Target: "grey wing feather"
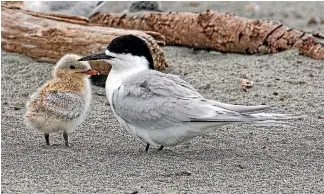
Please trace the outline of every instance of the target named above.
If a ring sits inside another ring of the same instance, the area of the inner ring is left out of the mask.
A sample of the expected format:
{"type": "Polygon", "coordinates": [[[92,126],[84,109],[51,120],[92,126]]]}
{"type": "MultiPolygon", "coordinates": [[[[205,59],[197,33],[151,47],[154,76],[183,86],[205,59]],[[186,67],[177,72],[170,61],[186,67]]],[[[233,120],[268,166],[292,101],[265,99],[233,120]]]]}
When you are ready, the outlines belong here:
{"type": "Polygon", "coordinates": [[[243,114],[212,105],[205,99],[189,84],[176,76],[165,74],[155,71],[150,70],[141,73],[126,80],[118,89],[114,91],[112,99],[112,105],[116,113],[128,123],[130,123],[135,126],[150,129],[164,128],[172,126],[180,125],[184,122],[202,122],[207,121],[227,123],[230,122],[250,122],[255,119],[252,116],[243,114]]]}
{"type": "Polygon", "coordinates": [[[50,94],[46,96],[44,108],[50,111],[60,118],[65,119],[73,120],[79,117],[82,113],[84,109],[85,100],[81,97],[83,96],[74,93],[68,92],[51,92],[50,94]]]}
{"type": "Polygon", "coordinates": [[[209,100],[208,99],[208,103],[210,103],[212,105],[216,106],[233,111],[243,113],[248,113],[257,112],[269,109],[271,107],[269,106],[263,105],[255,106],[251,106],[235,105],[223,103],[217,101],[209,100]]]}
{"type": "MultiPolygon", "coordinates": [[[[269,109],[271,107],[264,105],[254,106],[250,106],[236,105],[228,104],[212,100],[207,100],[207,103],[219,107],[236,112],[243,113],[248,113],[261,111],[269,109]]],[[[183,80],[178,76],[177,75],[165,74],[168,78],[172,80],[176,83],[193,91],[194,91],[197,96],[203,98],[196,90],[192,85],[183,80]]]]}

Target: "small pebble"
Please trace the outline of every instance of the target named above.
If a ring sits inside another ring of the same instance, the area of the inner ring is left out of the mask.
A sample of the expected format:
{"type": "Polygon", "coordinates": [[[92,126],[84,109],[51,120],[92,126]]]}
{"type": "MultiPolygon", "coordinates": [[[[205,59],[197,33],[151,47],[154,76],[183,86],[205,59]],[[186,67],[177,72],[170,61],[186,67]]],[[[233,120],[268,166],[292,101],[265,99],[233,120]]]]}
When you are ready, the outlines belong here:
{"type": "Polygon", "coordinates": [[[240,164],[236,166],[240,168],[240,169],[244,169],[246,167],[244,167],[240,164]]]}
{"type": "Polygon", "coordinates": [[[190,5],[193,7],[197,7],[199,5],[195,2],[190,2],[190,5]]]}
{"type": "Polygon", "coordinates": [[[183,171],[175,174],[178,176],[190,176],[192,173],[189,171],[183,171]]]}
{"type": "Polygon", "coordinates": [[[316,25],[321,23],[321,18],[317,17],[311,17],[309,21],[308,20],[308,25],[316,25]]]}
{"type": "Polygon", "coordinates": [[[14,107],[14,110],[20,110],[22,108],[18,107],[14,107]]]}

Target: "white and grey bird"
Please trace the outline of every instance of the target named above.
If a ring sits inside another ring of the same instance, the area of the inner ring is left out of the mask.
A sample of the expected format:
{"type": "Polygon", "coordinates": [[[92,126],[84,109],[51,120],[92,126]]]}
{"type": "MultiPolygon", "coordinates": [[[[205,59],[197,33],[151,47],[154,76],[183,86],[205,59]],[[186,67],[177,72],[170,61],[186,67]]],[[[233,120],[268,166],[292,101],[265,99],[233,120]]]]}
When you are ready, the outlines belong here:
{"type": "Polygon", "coordinates": [[[63,137],[65,141],[65,145],[69,147],[68,138],[68,133],[75,129],[84,119],[85,114],[89,108],[91,100],[91,88],[89,78],[89,76],[97,74],[96,70],[92,70],[88,62],[81,62],[77,60],[81,57],[72,53],[61,58],[56,65],[52,73],[53,79],[47,82],[34,93],[26,105],[26,113],[24,116],[26,123],[29,127],[43,133],[46,141],[46,144],[49,145],[49,133],[58,133],[63,132],[63,137]]]}
{"type": "Polygon", "coordinates": [[[106,83],[106,93],[112,109],[115,116],[122,127],[142,140],[147,143],[145,151],[148,151],[149,145],[160,146],[159,151],[165,146],[173,146],[190,140],[198,136],[209,133],[221,126],[234,123],[255,124],[264,124],[276,122],[279,120],[290,119],[289,115],[282,114],[256,113],[260,111],[268,108],[268,106],[244,106],[227,104],[212,100],[207,99],[197,92],[194,87],[176,75],[162,73],[155,70],[151,54],[149,49],[144,40],[138,37],[131,35],[125,35],[116,38],[111,41],[104,53],[89,55],[78,60],[82,61],[104,59],[113,66],[108,76],[106,83]]]}

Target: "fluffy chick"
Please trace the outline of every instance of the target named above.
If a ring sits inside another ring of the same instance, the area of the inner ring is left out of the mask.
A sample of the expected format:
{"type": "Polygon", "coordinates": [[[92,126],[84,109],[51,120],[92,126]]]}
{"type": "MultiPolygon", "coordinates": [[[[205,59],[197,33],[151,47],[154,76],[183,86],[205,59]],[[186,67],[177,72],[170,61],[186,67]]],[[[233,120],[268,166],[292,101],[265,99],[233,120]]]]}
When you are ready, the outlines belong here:
{"type": "Polygon", "coordinates": [[[57,63],[52,73],[53,78],[47,82],[34,93],[26,105],[26,113],[24,117],[27,125],[31,128],[44,133],[46,144],[49,145],[49,133],[58,133],[63,132],[63,137],[65,141],[65,145],[69,147],[68,138],[68,133],[75,129],[84,119],[85,114],[89,108],[92,96],[90,82],[88,78],[92,75],[98,74],[95,70],[92,70],[88,62],[82,62],[76,61],[81,57],[73,54],[68,54],[61,58],[57,63]]]}

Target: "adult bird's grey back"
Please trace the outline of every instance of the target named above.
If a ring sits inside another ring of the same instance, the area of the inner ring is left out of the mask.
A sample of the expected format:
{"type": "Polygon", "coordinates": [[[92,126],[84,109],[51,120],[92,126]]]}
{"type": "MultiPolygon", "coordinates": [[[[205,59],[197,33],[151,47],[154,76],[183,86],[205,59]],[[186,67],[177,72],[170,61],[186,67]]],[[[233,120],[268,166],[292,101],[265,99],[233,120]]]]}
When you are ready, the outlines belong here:
{"type": "Polygon", "coordinates": [[[153,61],[146,44],[141,38],[131,35],[126,35],[114,39],[108,46],[105,52],[84,57],[79,60],[94,60],[101,59],[105,60],[113,66],[106,82],[106,88],[107,96],[114,114],[122,127],[142,140],[147,143],[146,150],[147,152],[149,145],[160,146],[160,150],[165,146],[173,146],[188,141],[197,136],[209,133],[221,126],[234,123],[255,124],[269,124],[292,118],[290,115],[265,113],[257,113],[260,111],[267,109],[267,106],[244,106],[227,104],[205,98],[195,90],[193,86],[183,80],[178,76],[169,74],[165,74],[154,70],[153,61]]]}

